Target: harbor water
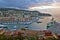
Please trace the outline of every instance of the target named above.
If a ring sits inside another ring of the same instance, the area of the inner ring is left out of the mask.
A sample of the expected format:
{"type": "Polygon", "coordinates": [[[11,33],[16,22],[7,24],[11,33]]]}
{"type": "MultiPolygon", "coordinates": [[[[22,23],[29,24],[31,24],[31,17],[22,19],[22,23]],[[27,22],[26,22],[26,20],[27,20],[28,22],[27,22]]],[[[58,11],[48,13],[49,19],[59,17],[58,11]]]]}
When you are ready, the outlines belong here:
{"type": "Polygon", "coordinates": [[[33,19],[32,21],[29,22],[32,22],[31,24],[25,24],[23,25],[23,24],[18,24],[16,23],[16,24],[10,24],[8,23],[8,24],[2,24],[8,27],[10,30],[13,30],[15,26],[16,27],[16,29],[21,29],[22,28],[28,27],[29,30],[46,30],[47,29],[47,23],[51,21],[51,17],[43,17],[43,18],[40,18],[37,20],[35,22],[33,19]],[[39,20],[41,23],[37,23],[39,20]],[[34,22],[33,21],[34,21],[34,22]]]}

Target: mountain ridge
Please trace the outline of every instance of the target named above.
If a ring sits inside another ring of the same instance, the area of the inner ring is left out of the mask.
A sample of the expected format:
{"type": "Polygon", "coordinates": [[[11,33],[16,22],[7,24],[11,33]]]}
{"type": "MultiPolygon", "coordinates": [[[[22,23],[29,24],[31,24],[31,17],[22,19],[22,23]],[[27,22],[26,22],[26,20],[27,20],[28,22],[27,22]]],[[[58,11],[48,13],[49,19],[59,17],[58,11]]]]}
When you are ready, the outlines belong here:
{"type": "Polygon", "coordinates": [[[39,13],[39,16],[53,16],[50,14],[45,13],[47,14],[45,14],[38,11],[36,11],[26,10],[22,9],[24,10],[21,9],[11,8],[0,8],[0,11],[6,11],[10,10],[19,11],[31,12],[36,13],[34,12],[39,13]]]}

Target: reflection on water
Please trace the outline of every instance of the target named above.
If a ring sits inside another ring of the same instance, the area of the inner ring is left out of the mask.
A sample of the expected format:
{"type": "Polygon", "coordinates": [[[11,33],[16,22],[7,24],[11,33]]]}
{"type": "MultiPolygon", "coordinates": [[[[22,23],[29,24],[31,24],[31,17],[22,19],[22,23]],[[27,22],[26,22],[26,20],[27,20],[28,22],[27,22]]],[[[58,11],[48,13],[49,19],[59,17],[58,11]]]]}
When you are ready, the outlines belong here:
{"type": "Polygon", "coordinates": [[[48,22],[50,22],[52,17],[44,17],[44,19],[40,19],[37,21],[42,21],[42,23],[35,23],[37,22],[32,23],[32,29],[35,30],[46,30],[48,28],[46,27],[48,22]]]}

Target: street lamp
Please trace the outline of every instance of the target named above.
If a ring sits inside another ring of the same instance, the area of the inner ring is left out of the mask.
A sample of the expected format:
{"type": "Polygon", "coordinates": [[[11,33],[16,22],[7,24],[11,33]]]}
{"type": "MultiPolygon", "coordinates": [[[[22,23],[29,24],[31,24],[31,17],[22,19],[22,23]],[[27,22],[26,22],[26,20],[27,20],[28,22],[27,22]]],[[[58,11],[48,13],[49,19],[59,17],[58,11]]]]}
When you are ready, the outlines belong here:
{"type": "Polygon", "coordinates": [[[14,26],[14,32],[16,30],[17,26],[14,26]]]}
{"type": "Polygon", "coordinates": [[[27,36],[27,33],[28,27],[25,27],[25,36],[27,36]]]}

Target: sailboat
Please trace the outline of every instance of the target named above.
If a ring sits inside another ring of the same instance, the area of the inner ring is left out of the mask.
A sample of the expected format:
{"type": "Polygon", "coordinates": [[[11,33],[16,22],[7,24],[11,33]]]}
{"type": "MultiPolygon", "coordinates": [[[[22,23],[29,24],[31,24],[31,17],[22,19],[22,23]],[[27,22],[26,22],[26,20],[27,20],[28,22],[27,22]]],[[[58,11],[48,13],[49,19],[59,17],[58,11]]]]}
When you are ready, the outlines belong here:
{"type": "Polygon", "coordinates": [[[40,21],[36,22],[39,23],[43,23],[40,21]]]}

